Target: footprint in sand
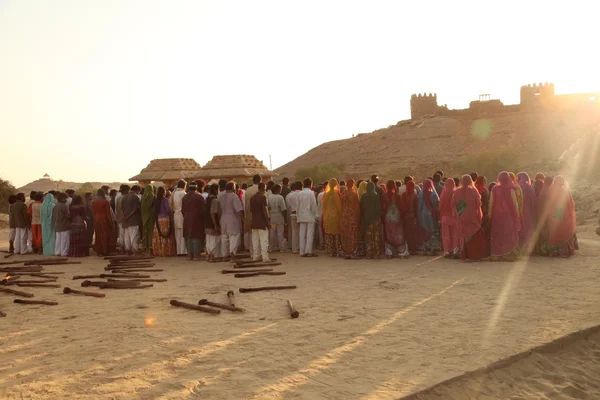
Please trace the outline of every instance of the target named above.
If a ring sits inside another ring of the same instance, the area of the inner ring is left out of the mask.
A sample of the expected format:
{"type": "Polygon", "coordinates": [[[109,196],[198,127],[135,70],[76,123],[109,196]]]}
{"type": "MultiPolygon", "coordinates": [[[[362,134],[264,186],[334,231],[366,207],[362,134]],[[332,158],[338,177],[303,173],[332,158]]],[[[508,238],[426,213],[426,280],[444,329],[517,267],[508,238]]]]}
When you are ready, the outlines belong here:
{"type": "Polygon", "coordinates": [[[400,288],[400,285],[396,283],[391,283],[385,280],[384,281],[380,281],[378,284],[379,287],[386,290],[396,290],[400,288]]]}

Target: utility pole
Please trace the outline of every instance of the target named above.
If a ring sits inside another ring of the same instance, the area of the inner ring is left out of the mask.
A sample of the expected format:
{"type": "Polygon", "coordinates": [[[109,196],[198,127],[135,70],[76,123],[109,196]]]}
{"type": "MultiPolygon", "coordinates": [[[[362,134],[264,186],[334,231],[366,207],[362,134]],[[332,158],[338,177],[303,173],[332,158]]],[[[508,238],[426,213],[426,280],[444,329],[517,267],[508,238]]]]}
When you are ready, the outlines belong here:
{"type": "Polygon", "coordinates": [[[272,171],[273,170],[272,167],[272,159],[271,154],[269,154],[270,166],[270,168],[268,168],[272,171]]]}

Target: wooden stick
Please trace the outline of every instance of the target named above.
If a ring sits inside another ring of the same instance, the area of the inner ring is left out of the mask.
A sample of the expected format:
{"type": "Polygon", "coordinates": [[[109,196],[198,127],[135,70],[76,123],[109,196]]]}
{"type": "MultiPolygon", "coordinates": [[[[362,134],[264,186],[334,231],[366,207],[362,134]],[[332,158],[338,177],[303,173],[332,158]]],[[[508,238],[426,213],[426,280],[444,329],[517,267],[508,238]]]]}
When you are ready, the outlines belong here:
{"type": "Polygon", "coordinates": [[[76,275],[71,279],[75,280],[82,279],[90,279],[101,278],[101,275],[76,275]]]}
{"type": "Polygon", "coordinates": [[[37,300],[28,300],[16,299],[15,298],[14,303],[23,304],[32,304],[51,305],[58,305],[58,302],[49,301],[37,300]]]}
{"type": "Polygon", "coordinates": [[[133,278],[150,278],[150,275],[132,274],[120,274],[114,273],[116,274],[102,274],[101,273],[100,278],[133,278]]]}
{"type": "Polygon", "coordinates": [[[4,271],[8,271],[9,272],[13,271],[18,272],[16,271],[31,272],[39,272],[36,270],[42,270],[44,266],[16,266],[12,267],[4,267],[0,268],[4,271]]]}
{"type": "MultiPolygon", "coordinates": [[[[245,273],[258,272],[269,272],[274,270],[272,269],[254,269],[250,270],[246,270],[242,271],[245,273]]],[[[243,272],[238,269],[231,270],[225,269],[221,271],[223,275],[224,274],[238,273],[243,272]]]]}
{"type": "Polygon", "coordinates": [[[63,290],[64,295],[65,294],[73,294],[86,296],[95,297],[100,297],[102,298],[106,296],[104,293],[99,293],[82,291],[70,289],[69,287],[65,287],[63,290]]]}
{"type": "Polygon", "coordinates": [[[66,274],[66,272],[65,272],[51,271],[53,272],[41,273],[30,273],[30,275],[34,276],[39,275],[43,275],[47,274],[58,275],[66,274]]]}
{"type": "Polygon", "coordinates": [[[219,310],[213,309],[208,307],[204,307],[175,300],[171,300],[170,303],[171,305],[184,308],[200,311],[213,314],[219,314],[222,312],[219,310]]]}
{"type": "Polygon", "coordinates": [[[129,282],[128,281],[129,285],[121,285],[123,284],[112,285],[117,282],[107,282],[100,286],[98,286],[102,289],[140,289],[153,287],[153,284],[142,285],[137,282],[129,282]],[[133,286],[134,283],[137,283],[138,285],[133,286]]]}
{"type": "Polygon", "coordinates": [[[134,269],[151,268],[155,266],[155,264],[140,264],[138,265],[108,265],[104,268],[106,271],[124,269],[134,269]]]}
{"type": "Polygon", "coordinates": [[[107,265],[112,266],[130,266],[145,265],[154,264],[156,263],[152,262],[154,260],[138,260],[140,261],[130,262],[125,261],[119,262],[111,262],[107,265]]]}
{"type": "MultiPolygon", "coordinates": [[[[108,283],[104,281],[92,281],[86,280],[81,283],[81,287],[86,287],[90,286],[101,287],[102,285],[108,283]]],[[[140,284],[137,282],[118,281],[120,282],[111,282],[115,285],[120,284],[118,285],[127,286],[136,286],[140,284]]]]}
{"type": "Polygon", "coordinates": [[[243,312],[246,311],[242,308],[237,307],[219,303],[215,303],[207,300],[208,299],[201,299],[198,303],[198,305],[206,305],[231,311],[238,312],[243,312]]]}
{"type": "Polygon", "coordinates": [[[12,282],[14,280],[10,279],[12,280],[8,281],[7,285],[20,284],[28,284],[49,283],[55,283],[56,279],[35,280],[19,280],[12,282]]]}
{"type": "Polygon", "coordinates": [[[26,263],[48,262],[59,261],[68,261],[68,257],[56,257],[54,258],[44,258],[31,260],[27,260],[26,263]]]}
{"type": "Polygon", "coordinates": [[[111,278],[107,279],[110,282],[167,282],[167,279],[130,279],[126,280],[116,279],[109,279],[111,278]]]}
{"type": "Polygon", "coordinates": [[[0,262],[0,265],[6,265],[19,264],[23,262],[24,261],[10,261],[8,262],[0,262]]]}
{"type": "Polygon", "coordinates": [[[19,274],[36,273],[40,273],[42,270],[42,268],[30,269],[12,269],[0,268],[0,272],[10,274],[19,274]]]}
{"type": "Polygon", "coordinates": [[[148,272],[162,272],[165,270],[161,269],[111,269],[113,270],[109,270],[113,273],[129,273],[148,272]]]}
{"type": "Polygon", "coordinates": [[[107,256],[103,258],[106,260],[116,261],[137,260],[144,260],[151,259],[155,258],[153,256],[135,255],[116,255],[114,256],[107,256]]]}
{"type": "Polygon", "coordinates": [[[5,285],[10,285],[17,280],[20,279],[20,276],[16,275],[17,276],[9,275],[0,281],[0,285],[7,286],[5,285]]]}
{"type": "Polygon", "coordinates": [[[14,253],[10,253],[4,256],[5,259],[9,258],[14,255],[14,253]]]}
{"type": "MultiPolygon", "coordinates": [[[[262,260],[249,260],[251,261],[245,260],[247,261],[241,260],[234,260],[236,261],[231,261],[238,265],[247,264],[251,264],[262,263],[262,260]]],[[[277,260],[277,258],[273,258],[268,262],[276,262],[277,260]]]]}
{"type": "Polygon", "coordinates": [[[3,292],[13,294],[15,295],[29,298],[34,297],[34,294],[25,292],[23,292],[7,288],[1,287],[0,288],[0,292],[3,292]]]}
{"type": "Polygon", "coordinates": [[[237,273],[233,276],[236,278],[254,277],[255,276],[266,275],[275,276],[280,275],[284,275],[287,273],[282,271],[280,272],[263,272],[243,273],[237,273]]]}
{"type": "Polygon", "coordinates": [[[62,286],[59,284],[53,284],[33,283],[22,283],[24,284],[19,283],[15,283],[16,286],[21,287],[40,287],[55,288],[59,288],[62,286]]]}
{"type": "Polygon", "coordinates": [[[266,287],[246,288],[239,288],[239,292],[242,293],[271,290],[281,290],[292,289],[296,289],[295,285],[291,286],[276,286],[266,287]]]}
{"type": "Polygon", "coordinates": [[[235,265],[234,268],[246,268],[265,267],[276,266],[281,265],[281,262],[270,262],[266,263],[261,263],[247,264],[235,265]]]}
{"type": "Polygon", "coordinates": [[[230,302],[230,305],[233,307],[235,307],[234,292],[231,290],[230,289],[227,293],[227,296],[230,302]]]}
{"type": "Polygon", "coordinates": [[[289,300],[287,300],[287,304],[290,312],[290,315],[292,319],[297,318],[299,317],[299,313],[293,305],[291,301],[289,300]]]}

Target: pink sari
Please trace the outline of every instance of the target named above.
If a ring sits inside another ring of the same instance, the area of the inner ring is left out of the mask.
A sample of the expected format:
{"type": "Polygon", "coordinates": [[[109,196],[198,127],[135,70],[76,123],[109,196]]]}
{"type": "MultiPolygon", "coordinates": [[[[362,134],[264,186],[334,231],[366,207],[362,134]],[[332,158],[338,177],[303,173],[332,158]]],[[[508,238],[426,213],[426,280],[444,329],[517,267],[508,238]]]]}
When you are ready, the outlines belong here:
{"type": "Polygon", "coordinates": [[[492,199],[493,203],[492,207],[491,232],[491,255],[498,257],[507,256],[519,249],[519,232],[521,229],[520,217],[518,208],[514,201],[512,196],[516,192],[516,188],[509,175],[508,172],[502,172],[499,176],[497,185],[492,189],[492,199]]]}
{"type": "Polygon", "coordinates": [[[441,232],[443,248],[445,254],[458,253],[459,247],[459,239],[457,229],[457,220],[452,207],[452,200],[456,187],[456,185],[453,179],[448,179],[445,183],[440,199],[439,208],[441,226],[442,232],[441,232]]]}
{"type": "Polygon", "coordinates": [[[519,243],[521,248],[528,254],[532,252],[535,246],[534,235],[537,222],[537,196],[527,173],[522,172],[517,175],[520,188],[521,186],[523,197],[523,204],[521,224],[521,230],[519,234],[519,243]]]}
{"type": "Polygon", "coordinates": [[[551,186],[547,202],[547,219],[549,231],[549,246],[551,252],[555,252],[561,247],[567,245],[572,246],[571,242],[575,238],[576,228],[576,217],[574,201],[569,191],[565,178],[561,176],[557,176],[551,186]]]}

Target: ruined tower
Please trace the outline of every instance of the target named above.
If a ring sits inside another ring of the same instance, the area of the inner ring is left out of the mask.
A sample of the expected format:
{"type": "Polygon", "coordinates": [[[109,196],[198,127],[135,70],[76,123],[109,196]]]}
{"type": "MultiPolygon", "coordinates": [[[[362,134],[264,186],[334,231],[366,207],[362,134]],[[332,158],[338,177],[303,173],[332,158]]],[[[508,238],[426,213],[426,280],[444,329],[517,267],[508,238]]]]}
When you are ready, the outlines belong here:
{"type": "Polygon", "coordinates": [[[435,114],[438,109],[437,98],[437,94],[428,94],[424,93],[423,95],[419,94],[418,95],[412,94],[410,103],[411,113],[411,119],[417,119],[425,115],[430,114],[435,114]]]}
{"type": "Polygon", "coordinates": [[[520,110],[523,111],[531,110],[548,107],[554,102],[554,83],[539,83],[539,85],[535,84],[532,85],[522,86],[520,92],[520,110]]]}

